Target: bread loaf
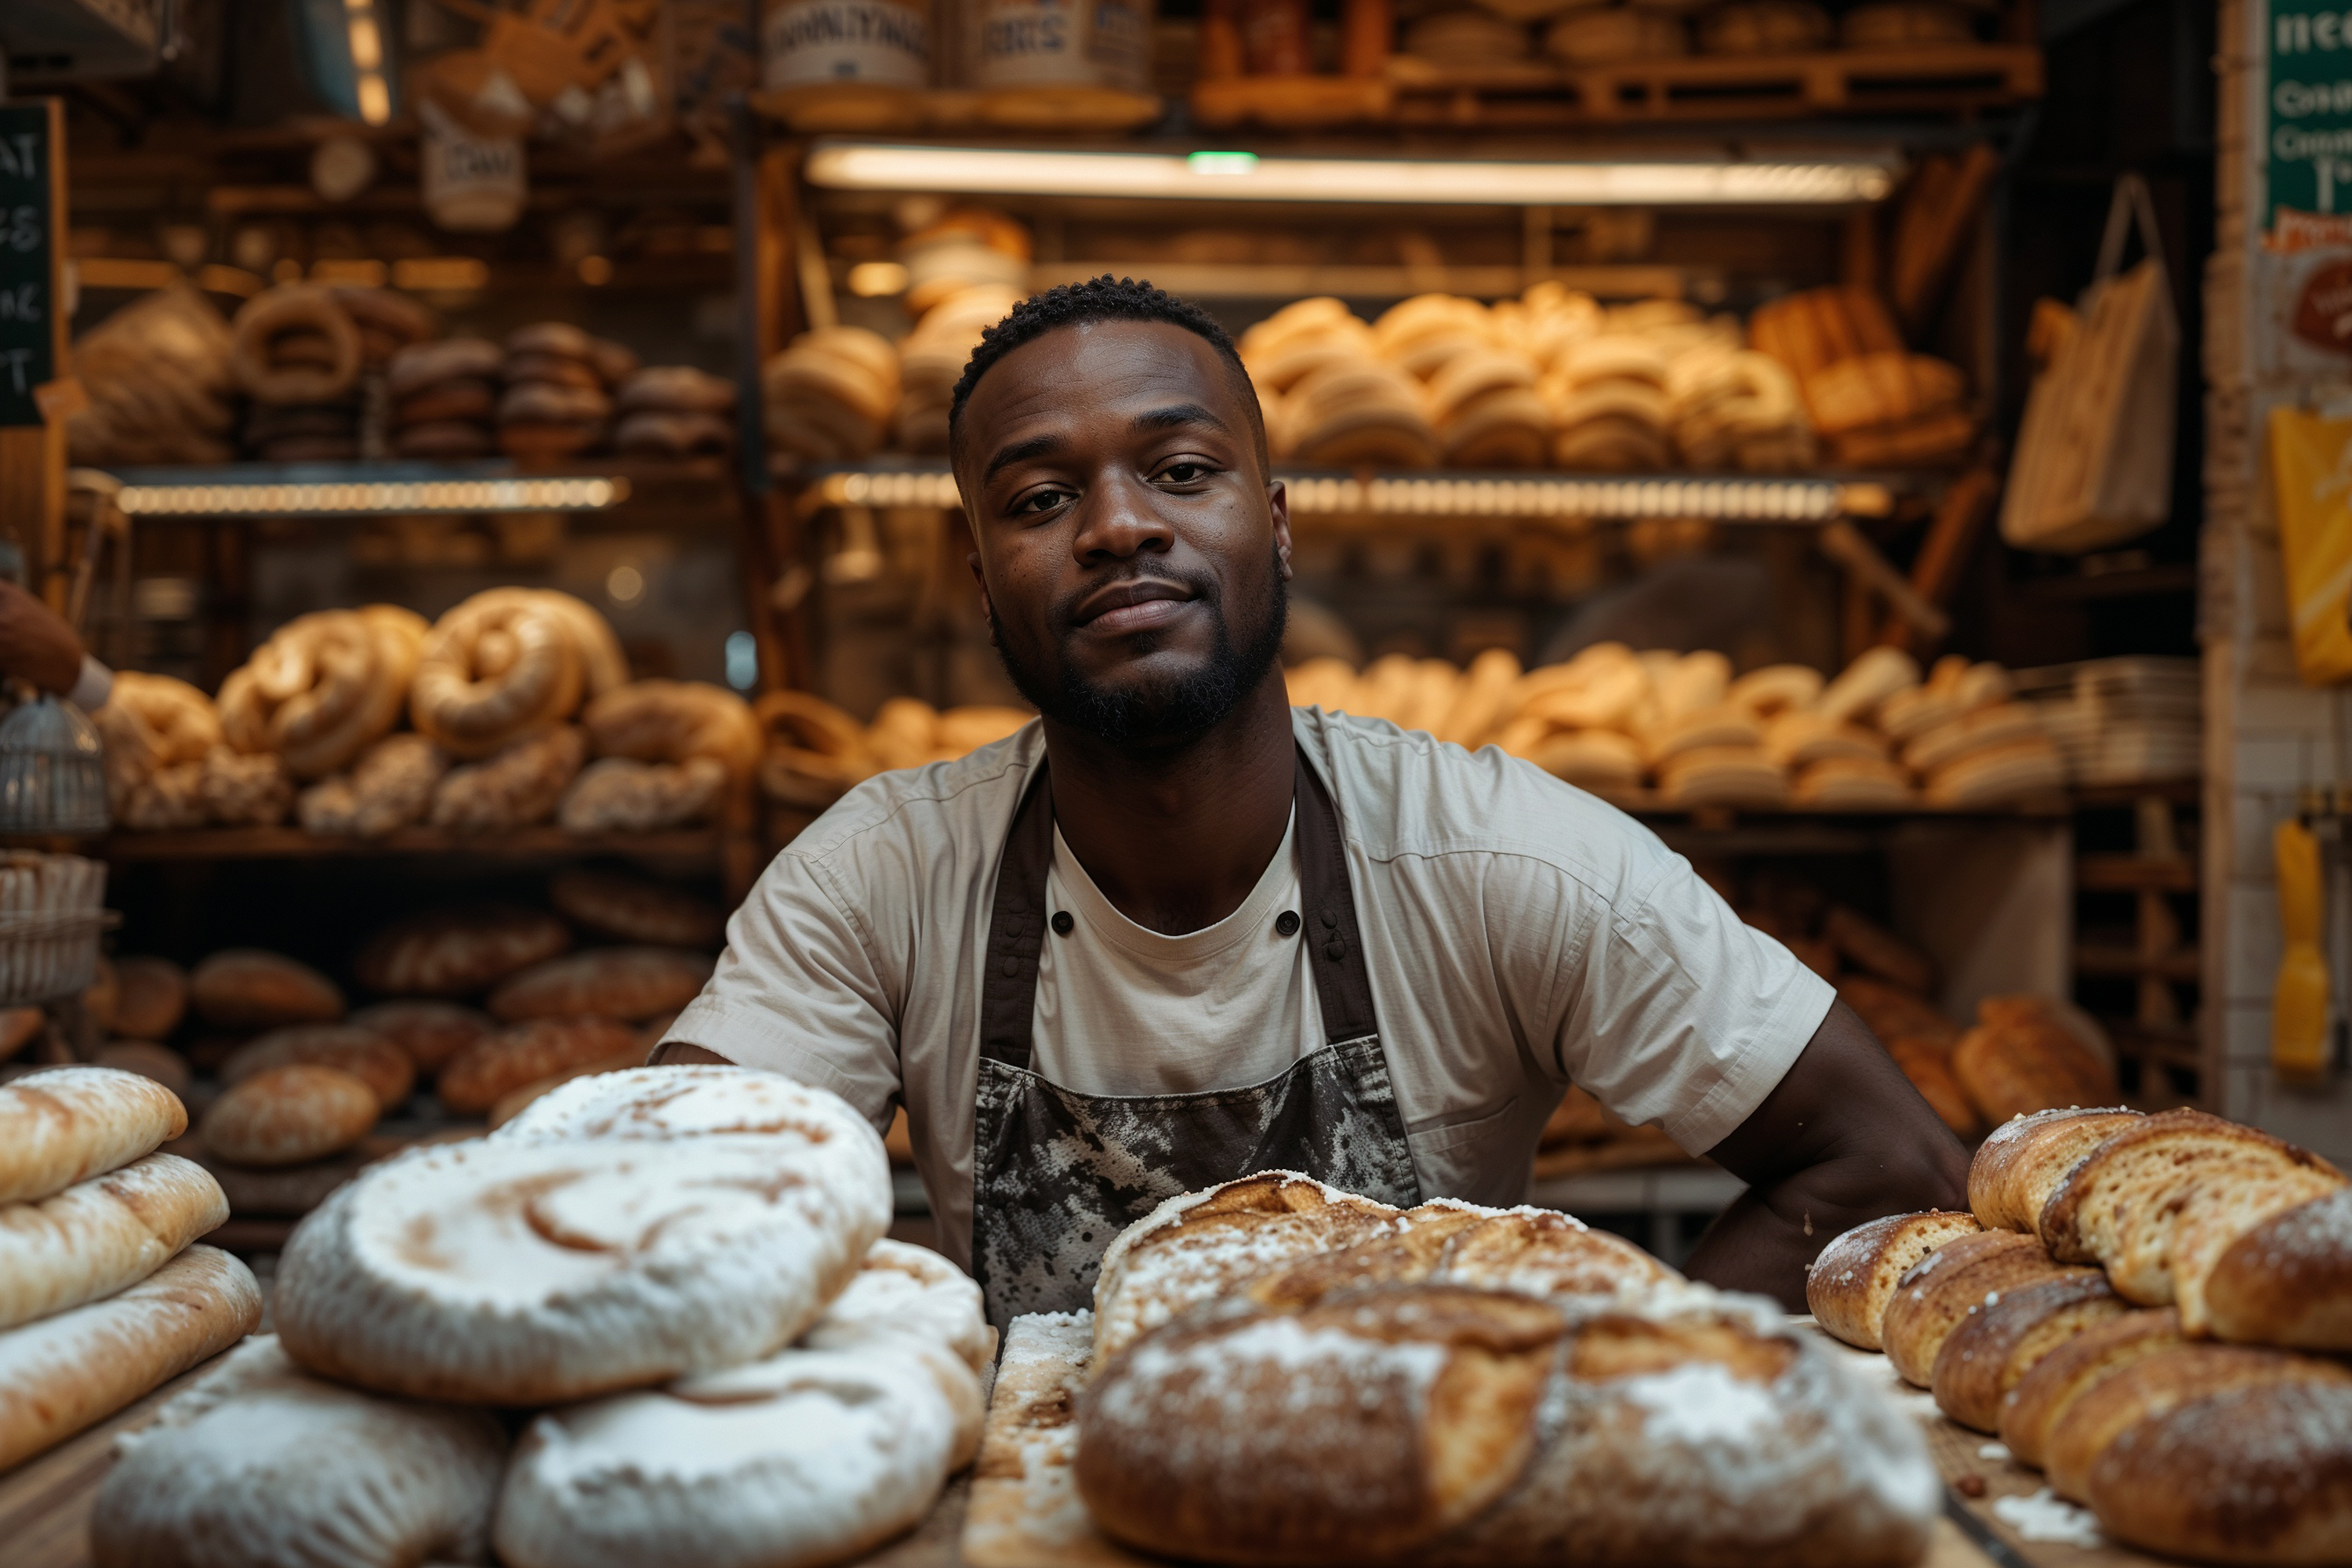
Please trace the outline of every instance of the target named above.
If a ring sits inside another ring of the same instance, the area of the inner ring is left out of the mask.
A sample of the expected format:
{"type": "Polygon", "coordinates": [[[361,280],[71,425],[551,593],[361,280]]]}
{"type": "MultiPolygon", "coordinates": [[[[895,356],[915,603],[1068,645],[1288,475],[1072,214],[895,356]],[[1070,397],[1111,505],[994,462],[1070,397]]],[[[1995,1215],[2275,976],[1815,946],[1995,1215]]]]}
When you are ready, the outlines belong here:
{"type": "Polygon", "coordinates": [[[2176,1311],[2161,1310],[2126,1312],[2090,1325],[2054,1347],[2026,1371],[2004,1398],[1998,1428],[2000,1438],[2019,1462],[2039,1468],[2043,1465],[2051,1430],[2076,1399],[2107,1377],[2143,1357],[2161,1353],[2184,1344],[2176,1311]]]}
{"type": "Polygon", "coordinates": [[[486,1004],[492,1016],[509,1023],[536,1018],[590,1016],[636,1021],[682,1008],[698,995],[715,968],[712,958],[686,950],[639,946],[592,950],[543,963],[508,979],[494,991],[486,1004]]]}
{"type": "Polygon", "coordinates": [[[2058,1275],[2062,1271],[2032,1238],[2007,1232],[1986,1231],[1955,1239],[1929,1254],[1899,1279],[1881,1321],[1881,1339],[1893,1368],[1907,1382],[1924,1389],[1931,1386],[1936,1358],[1950,1332],[1985,1304],[1988,1297],[2058,1275]]]}
{"type": "Polygon", "coordinates": [[[358,1143],[375,1125],[383,1106],[369,1082],[338,1068],[304,1062],[267,1068],[236,1081],[207,1111],[200,1129],[208,1152],[233,1163],[268,1167],[298,1164],[332,1154],[358,1143]]]}
{"type": "Polygon", "coordinates": [[[2254,1385],[2187,1402],[2124,1429],[2093,1464],[2085,1484],[2086,1497],[2106,1535],[2167,1556],[2242,1563],[2311,1563],[2352,1561],[2352,1389],[2337,1384],[2289,1382],[2254,1385]]]}
{"type": "Polygon", "coordinates": [[[595,870],[577,869],[559,873],[550,881],[549,899],[559,913],[583,929],[611,940],[670,948],[714,948],[724,941],[725,915],[714,903],[652,880],[595,870]]]}
{"type": "Polygon", "coordinates": [[[1496,1211],[1442,1199],[1401,1214],[1398,1229],[1344,1249],[1305,1257],[1248,1280],[1240,1294],[1263,1305],[1294,1311],[1336,1294],[1379,1285],[1435,1283],[1588,1302],[1602,1299],[1636,1296],[1681,1278],[1631,1243],[1588,1227],[1569,1215],[1530,1208],[1496,1211]]]}
{"type": "Polygon", "coordinates": [[[389,1040],[405,1052],[419,1073],[435,1073],[460,1051],[496,1028],[491,1019],[476,1009],[439,1000],[403,999],[377,1004],[352,1013],[348,1022],[389,1040]]]}
{"type": "Polygon", "coordinates": [[[114,1068],[68,1066],[47,1070],[0,1086],[0,1203],[37,1199],[138,1159],[186,1131],[186,1112],[176,1096],[150,1079],[114,1068]]]}
{"type": "Polygon", "coordinates": [[[111,1027],[116,1035],[157,1042],[167,1038],[182,1021],[187,1007],[188,984],[186,973],[169,960],[150,956],[128,956],[115,960],[117,982],[116,1003],[111,1027]]]}
{"type": "Polygon", "coordinates": [[[5,1471],[120,1409],[252,1331],[261,1318],[260,1290],[246,1266],[226,1253],[202,1245],[192,1247],[140,1282],[114,1296],[0,1334],[0,1471],[5,1471]]]}
{"type": "Polygon", "coordinates": [[[1971,1210],[1987,1227],[2034,1233],[2043,1207],[2070,1171],[2107,1137],[2141,1119],[2141,1113],[2123,1108],[2087,1110],[2069,1108],[2014,1117],[1995,1128],[1972,1158],[1968,1188],[1971,1210]]]}
{"type": "Polygon", "coordinates": [[[1882,1217],[1844,1232],[1822,1249],[1807,1272],[1806,1304],[1824,1330],[1844,1342],[1868,1351],[1882,1349],[1882,1323],[1898,1281],[1927,1257],[1951,1242],[1981,1229],[1977,1219],[1968,1214],[1930,1211],[1882,1217]]]}
{"type": "Polygon", "coordinates": [[[283,955],[254,949],[229,949],[214,953],[198,963],[189,977],[190,999],[198,1016],[209,1023],[226,1027],[267,1028],[296,1024],[335,1021],[343,1016],[346,1005],[340,990],[317,971],[283,955]]]}
{"type": "Polygon", "coordinates": [[[480,906],[462,910],[436,911],[402,921],[375,934],[360,951],[353,971],[361,984],[371,991],[398,996],[457,997],[482,992],[508,976],[567,951],[572,939],[562,921],[541,911],[501,906],[480,906]]]}
{"type": "Polygon", "coordinates": [[[91,1065],[129,1072],[151,1079],[178,1098],[186,1096],[192,1088],[193,1068],[187,1058],[168,1047],[143,1040],[111,1040],[95,1049],[89,1058],[91,1065]]]}
{"type": "Polygon", "coordinates": [[[987,1321],[978,1284],[934,1250],[885,1238],[875,1243],[855,1276],[799,1342],[810,1349],[847,1349],[869,1343],[882,1336],[899,1336],[946,1348],[976,1372],[994,1362],[997,1335],[987,1321]]]}
{"type": "Polygon", "coordinates": [[[1331,1564],[1397,1560],[1492,1564],[1708,1563],[1898,1564],[1918,1558],[1941,1491],[1916,1426],[1846,1382],[1825,1348],[1740,1303],[1699,1291],[1672,1309],[1574,1315],[1524,1297],[1428,1285],[1385,1287],[1290,1313],[1226,1306],[1161,1327],[1095,1372],[1082,1402],[1075,1479],[1093,1521],[1118,1541],[1184,1560],[1331,1564]]]}
{"type": "Polygon", "coordinates": [[[1846,975],[1837,982],[1838,995],[1884,1042],[1904,1037],[1923,1039],[1948,1047],[1959,1037],[1960,1028],[1924,998],[1889,984],[1861,975],[1846,975]]]}
{"type": "Polygon", "coordinates": [[[605,1063],[639,1048],[635,1035],[626,1025],[607,1018],[537,1018],[487,1035],[464,1049],[443,1068],[435,1091],[445,1106],[461,1115],[478,1115],[488,1111],[502,1097],[529,1084],[584,1066],[605,1063]]]}
{"type": "Polygon", "coordinates": [[[270,1031],[236,1048],[222,1063],[219,1071],[224,1082],[232,1086],[270,1069],[299,1064],[333,1068],[364,1081],[386,1110],[405,1103],[415,1086],[415,1067],[404,1051],[382,1037],[352,1025],[292,1026],[270,1031]]]}
{"type": "Polygon", "coordinates": [[[1981,1025],[1964,1033],[1952,1048],[1951,1068],[1971,1100],[1987,1121],[1998,1123],[2017,1116],[2061,1107],[2075,1107],[2114,1099],[2117,1089],[2112,1073],[2072,1037],[2056,1028],[2031,1032],[1981,1025]]]}
{"type": "Polygon", "coordinates": [[[2352,1389],[2352,1371],[2337,1363],[2288,1352],[2236,1346],[2190,1344],[2137,1358],[2086,1389],[2051,1424],[2043,1458],[2044,1474],[2052,1489],[2073,1502],[2088,1502],[2090,1471],[2111,1444],[2132,1426],[2187,1403],[2232,1390],[2284,1384],[2328,1384],[2352,1389]]]}
{"type": "Polygon", "coordinates": [[[1937,1406],[1955,1422],[1988,1434],[1997,1431],[2008,1395],[2031,1368],[2055,1348],[2093,1325],[2123,1315],[2131,1310],[2098,1271],[2080,1268],[2008,1291],[1985,1303],[1948,1336],[1934,1364],[1931,1384],[1937,1406]]]}
{"type": "Polygon", "coordinates": [[[1941,1121],[1958,1136],[1969,1139],[1979,1130],[1983,1122],[1950,1068],[1950,1051],[1932,1041],[1913,1037],[1899,1037],[1886,1042],[1889,1056],[1941,1121]]]}
{"type": "Polygon", "coordinates": [[[488,1413],[374,1398],[306,1375],[287,1358],[273,1336],[251,1340],[193,1388],[167,1403],[153,1424],[122,1442],[122,1458],[107,1475],[89,1516],[92,1568],[213,1568],[221,1563],[286,1565],[331,1563],[341,1568],[404,1568],[428,1562],[483,1562],[508,1445],[503,1427],[488,1413]]]}
{"type": "Polygon", "coordinates": [[[112,1294],[147,1277],[229,1216],[219,1184],[200,1165],[160,1152],[40,1200],[0,1206],[0,1329],[15,1327],[112,1294]]]}
{"type": "Polygon", "coordinates": [[[2342,1190],[2286,1210],[2253,1226],[2221,1251],[2202,1282],[2201,1305],[2211,1334],[2223,1340],[2327,1351],[2352,1349],[2352,1190],[2342,1190]]]}

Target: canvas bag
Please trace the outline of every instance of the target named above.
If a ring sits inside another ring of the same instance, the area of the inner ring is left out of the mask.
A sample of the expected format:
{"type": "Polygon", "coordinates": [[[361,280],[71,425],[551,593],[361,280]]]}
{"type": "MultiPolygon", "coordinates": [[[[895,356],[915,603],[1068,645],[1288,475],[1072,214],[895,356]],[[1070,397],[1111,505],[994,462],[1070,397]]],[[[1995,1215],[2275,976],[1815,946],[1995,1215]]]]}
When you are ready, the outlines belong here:
{"type": "Polygon", "coordinates": [[[2056,553],[2080,553],[2119,542],[2163,523],[2170,511],[2179,335],[2148,190],[2138,174],[2126,174],[2116,187],[2094,280],[2080,300],[2078,323],[2031,389],[2000,519],[2000,535],[2014,547],[2056,553]],[[2117,273],[2135,219],[2147,255],[2129,270],[2117,273]]]}

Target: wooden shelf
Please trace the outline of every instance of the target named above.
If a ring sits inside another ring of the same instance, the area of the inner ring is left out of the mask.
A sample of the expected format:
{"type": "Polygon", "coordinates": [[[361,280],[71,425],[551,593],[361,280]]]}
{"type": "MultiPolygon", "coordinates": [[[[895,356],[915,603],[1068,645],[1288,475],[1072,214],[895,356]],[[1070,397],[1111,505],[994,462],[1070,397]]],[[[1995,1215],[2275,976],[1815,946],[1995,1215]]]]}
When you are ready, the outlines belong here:
{"type": "Polygon", "coordinates": [[[112,834],[100,843],[97,854],[117,864],[195,861],[362,858],[440,856],[512,860],[556,859],[607,854],[676,860],[719,861],[725,835],[718,828],[688,828],[645,834],[575,835],[555,826],[536,826],[494,833],[463,834],[430,827],[409,827],[376,840],[317,836],[295,826],[112,834]]]}
{"type": "Polygon", "coordinates": [[[2119,942],[2084,942],[2075,945],[2073,968],[2077,974],[2105,978],[2151,978],[2184,982],[2198,982],[2202,976],[2200,953],[2193,947],[2179,948],[2158,957],[2143,957],[2137,950],[2119,942]]]}
{"type": "Polygon", "coordinates": [[[2197,864],[2188,858],[2162,858],[2128,855],[2095,855],[2080,857],[2076,863],[2076,883],[2079,890],[2099,892],[2195,892],[2200,886],[2197,864]]]}

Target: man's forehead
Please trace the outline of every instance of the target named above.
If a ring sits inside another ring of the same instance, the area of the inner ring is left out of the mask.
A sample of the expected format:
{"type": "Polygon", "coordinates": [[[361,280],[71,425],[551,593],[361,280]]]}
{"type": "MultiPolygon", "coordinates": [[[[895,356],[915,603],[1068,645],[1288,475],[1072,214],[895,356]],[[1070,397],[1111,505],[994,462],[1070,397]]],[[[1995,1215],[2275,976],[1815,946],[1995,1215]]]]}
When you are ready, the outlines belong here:
{"type": "Polygon", "coordinates": [[[1158,321],[1110,321],[1056,327],[1009,353],[975,387],[964,412],[968,440],[1016,423],[1055,415],[1068,416],[1163,403],[1172,398],[1217,409],[1237,394],[1211,344],[1187,329],[1158,321]]]}

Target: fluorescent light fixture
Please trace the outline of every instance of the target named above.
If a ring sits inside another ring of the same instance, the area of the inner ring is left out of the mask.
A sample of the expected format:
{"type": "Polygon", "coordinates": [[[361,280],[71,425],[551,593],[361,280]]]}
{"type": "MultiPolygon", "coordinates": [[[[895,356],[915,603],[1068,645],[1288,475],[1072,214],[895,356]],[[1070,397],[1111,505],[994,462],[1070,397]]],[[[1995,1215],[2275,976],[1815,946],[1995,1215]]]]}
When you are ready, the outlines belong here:
{"type": "Polygon", "coordinates": [[[1014,194],[1104,197],[1528,205],[1849,205],[1881,200],[1892,191],[1902,165],[1891,151],[1857,156],[1625,159],[1557,162],[1289,156],[1220,151],[1177,153],[1013,149],[832,142],[813,148],[804,166],[810,183],[826,188],[937,193],[1014,194]]]}
{"type": "Polygon", "coordinates": [[[314,482],[128,483],[114,499],[125,514],[161,517],[311,516],[597,510],[616,505],[630,494],[627,480],[617,478],[571,478],[409,479],[337,479],[314,482]]]}

